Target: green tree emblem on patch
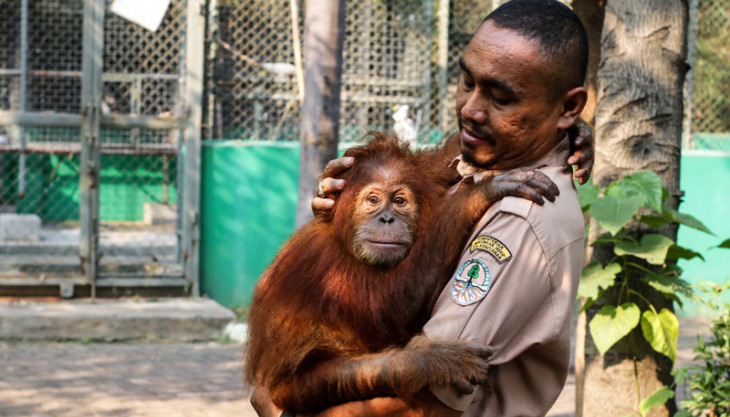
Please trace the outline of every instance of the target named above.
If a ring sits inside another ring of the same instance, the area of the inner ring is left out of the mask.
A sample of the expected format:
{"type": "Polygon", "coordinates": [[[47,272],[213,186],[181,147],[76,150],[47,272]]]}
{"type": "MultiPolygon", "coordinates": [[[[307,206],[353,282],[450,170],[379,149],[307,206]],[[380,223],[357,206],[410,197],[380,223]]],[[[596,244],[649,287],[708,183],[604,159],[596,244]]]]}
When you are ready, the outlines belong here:
{"type": "Polygon", "coordinates": [[[469,278],[468,283],[467,281],[467,286],[472,286],[472,281],[479,277],[479,264],[475,263],[476,264],[473,264],[469,271],[468,270],[467,275],[469,278]]]}

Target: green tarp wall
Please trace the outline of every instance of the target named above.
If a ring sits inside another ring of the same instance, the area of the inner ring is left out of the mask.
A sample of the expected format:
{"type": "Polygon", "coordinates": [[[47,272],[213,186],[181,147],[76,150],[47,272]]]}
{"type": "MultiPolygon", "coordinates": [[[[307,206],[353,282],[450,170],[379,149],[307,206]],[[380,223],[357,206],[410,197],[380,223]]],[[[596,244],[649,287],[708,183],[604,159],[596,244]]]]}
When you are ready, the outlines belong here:
{"type": "MultiPolygon", "coordinates": [[[[273,258],[281,245],[294,228],[297,191],[299,151],[297,143],[233,141],[211,141],[204,145],[202,154],[201,239],[201,291],[225,306],[236,307],[248,305],[256,280],[273,258]]],[[[685,278],[691,282],[704,281],[722,282],[730,278],[730,250],[709,249],[730,236],[730,185],[730,156],[726,153],[689,153],[683,155],[681,163],[681,188],[686,192],[681,211],[697,217],[714,232],[713,236],[682,227],[679,233],[679,243],[702,253],[707,261],[694,260],[680,264],[685,270],[685,278]]],[[[685,308],[679,315],[691,316],[697,313],[695,306],[685,302],[685,308]]]]}

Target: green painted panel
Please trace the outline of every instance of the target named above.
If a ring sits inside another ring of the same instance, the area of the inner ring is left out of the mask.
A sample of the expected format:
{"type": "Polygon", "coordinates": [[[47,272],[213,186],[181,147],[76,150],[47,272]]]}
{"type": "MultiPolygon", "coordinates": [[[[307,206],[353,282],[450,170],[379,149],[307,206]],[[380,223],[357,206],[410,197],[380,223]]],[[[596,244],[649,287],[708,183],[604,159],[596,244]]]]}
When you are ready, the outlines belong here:
{"type": "Polygon", "coordinates": [[[203,146],[202,154],[201,201],[201,292],[225,306],[236,307],[248,305],[256,280],[271,261],[284,241],[294,229],[297,193],[299,152],[298,143],[278,143],[269,146],[240,141],[231,141],[203,146]]]}
{"type": "MultiPolygon", "coordinates": [[[[720,283],[730,280],[730,249],[711,249],[730,237],[730,160],[728,153],[686,153],[681,158],[680,185],[685,194],[679,211],[692,215],[702,221],[716,236],[710,235],[682,226],[678,234],[678,243],[701,253],[706,260],[695,259],[688,261],[683,260],[679,264],[684,270],[683,278],[691,283],[706,281],[720,283]]],[[[684,309],[679,311],[681,316],[694,316],[704,314],[694,303],[686,302],[684,309]]],[[[727,295],[730,302],[730,294],[727,295]]]]}

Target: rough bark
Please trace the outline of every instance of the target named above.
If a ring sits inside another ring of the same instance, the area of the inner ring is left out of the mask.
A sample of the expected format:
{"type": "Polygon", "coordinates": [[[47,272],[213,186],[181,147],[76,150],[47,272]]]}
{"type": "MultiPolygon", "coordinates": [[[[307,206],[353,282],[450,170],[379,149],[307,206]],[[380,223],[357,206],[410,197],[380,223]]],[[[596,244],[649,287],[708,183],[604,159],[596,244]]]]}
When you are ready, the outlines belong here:
{"type": "MultiPolygon", "coordinates": [[[[600,47],[605,9],[605,0],[573,0],[572,5],[573,9],[582,21],[587,31],[589,46],[589,58],[585,84],[588,94],[588,100],[580,117],[594,127],[594,123],[597,95],[596,77],[600,59],[600,47]]],[[[576,324],[576,335],[574,368],[575,374],[575,417],[582,417],[585,368],[585,343],[587,328],[587,321],[586,312],[578,313],[576,324]]],[[[591,259],[593,248],[586,244],[585,253],[585,259],[591,259]]],[[[588,223],[589,217],[585,216],[588,223]]],[[[581,308],[584,300],[581,300],[581,308]]]]}
{"type": "Polygon", "coordinates": [[[336,157],[337,151],[340,109],[340,99],[345,28],[345,0],[307,0],[305,13],[304,58],[304,79],[305,91],[302,109],[301,132],[301,146],[296,226],[298,227],[307,222],[312,216],[310,204],[315,192],[317,178],[328,161],[336,157]]]}
{"type": "MultiPolygon", "coordinates": [[[[609,0],[606,6],[601,45],[601,57],[597,75],[598,99],[596,114],[596,160],[594,174],[595,182],[605,186],[637,171],[652,170],[659,175],[672,196],[671,205],[676,208],[679,201],[679,164],[683,114],[682,89],[687,68],[686,57],[686,36],[688,4],[681,0],[609,0]]],[[[637,373],[642,399],[672,381],[670,360],[652,350],[644,340],[639,328],[608,351],[605,356],[599,355],[589,335],[586,345],[586,364],[583,416],[619,416],[629,413],[638,416],[636,382],[637,373]],[[636,371],[632,359],[635,354],[637,360],[636,371]]],[[[672,305],[650,288],[643,288],[642,293],[659,309],[672,305]]],[[[649,416],[670,416],[677,408],[673,399],[663,407],[654,407],[649,416]]],[[[603,305],[616,303],[616,294],[607,294],[588,311],[588,321],[603,305]]],[[[612,248],[600,247],[593,252],[592,261],[606,260],[612,256],[612,248]]],[[[676,227],[661,231],[671,238],[676,238],[676,227]]],[[[633,229],[637,235],[644,231],[633,229]]]]}
{"type": "Polygon", "coordinates": [[[596,87],[596,77],[600,59],[600,47],[605,9],[605,0],[573,0],[572,7],[583,23],[587,30],[589,45],[589,56],[588,69],[585,82],[585,86],[588,92],[588,100],[580,117],[593,127],[596,105],[597,90],[596,87]]]}

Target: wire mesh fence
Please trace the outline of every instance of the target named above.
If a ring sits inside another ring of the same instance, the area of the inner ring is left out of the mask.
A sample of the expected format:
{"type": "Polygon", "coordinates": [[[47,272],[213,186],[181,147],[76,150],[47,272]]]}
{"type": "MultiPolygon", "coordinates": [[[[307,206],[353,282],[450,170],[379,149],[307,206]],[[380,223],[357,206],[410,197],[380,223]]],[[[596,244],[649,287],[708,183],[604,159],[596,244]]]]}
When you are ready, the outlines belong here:
{"type": "MultiPolygon", "coordinates": [[[[84,0],[7,0],[0,9],[0,111],[27,120],[39,115],[54,116],[53,122],[11,123],[0,127],[0,212],[0,272],[1,284],[14,283],[7,278],[37,278],[38,282],[83,277],[84,273],[79,253],[80,237],[80,193],[81,110],[84,13],[84,0]]],[[[131,127],[119,121],[102,127],[100,137],[101,157],[98,218],[99,278],[122,277],[138,278],[182,276],[178,207],[181,196],[181,130],[131,127]]],[[[182,116],[186,2],[182,0],[172,0],[158,31],[151,32],[110,12],[111,0],[107,0],[105,6],[101,115],[109,120],[120,117],[151,117],[162,119],[182,116]]]]}
{"type": "MultiPolygon", "coordinates": [[[[356,2],[347,2],[340,137],[344,141],[356,140],[372,129],[393,129],[397,122],[411,130],[421,142],[436,142],[456,127],[453,105],[459,73],[458,60],[471,36],[483,19],[500,1],[452,0],[364,0],[356,2]]],[[[209,17],[210,56],[206,66],[209,78],[205,137],[209,139],[280,140],[298,140],[300,114],[293,42],[293,31],[301,33],[306,0],[300,1],[296,20],[292,19],[290,0],[221,0],[209,17]]],[[[698,0],[696,46],[691,128],[693,139],[689,142],[692,148],[730,150],[730,120],[727,116],[730,110],[730,0],[698,0]]]]}
{"type": "MultiPolygon", "coordinates": [[[[183,271],[179,260],[178,205],[180,188],[178,184],[178,169],[181,134],[179,130],[125,129],[105,128],[101,133],[102,150],[125,150],[101,156],[105,171],[100,184],[101,247],[100,272],[102,277],[108,275],[132,277],[182,275],[183,271]]],[[[104,66],[102,106],[102,113],[160,117],[182,116],[182,80],[185,20],[185,2],[174,0],[170,4],[159,28],[154,33],[107,10],[104,22],[104,66]]]]}
{"type": "MultiPolygon", "coordinates": [[[[50,272],[60,276],[79,275],[80,263],[78,256],[79,217],[78,194],[78,155],[56,152],[61,146],[74,144],[78,147],[80,129],[72,127],[55,127],[10,125],[0,127],[0,173],[2,180],[0,199],[3,208],[0,245],[0,276],[42,276],[50,272]]],[[[81,55],[80,44],[83,4],[82,0],[32,2],[9,0],[0,10],[0,111],[78,113],[80,109],[81,71],[81,55]]]]}
{"type": "Polygon", "coordinates": [[[730,151],[730,0],[698,0],[696,14],[696,35],[694,43],[694,57],[691,123],[692,137],[690,145],[695,149],[704,149],[730,151]]]}
{"type": "MultiPolygon", "coordinates": [[[[340,132],[340,141],[356,141],[371,129],[392,130],[398,122],[424,143],[438,141],[455,126],[453,103],[458,77],[458,60],[471,35],[492,8],[491,1],[463,0],[442,1],[382,0],[366,0],[347,3],[340,132]]],[[[206,138],[211,139],[298,140],[300,114],[293,42],[295,30],[301,34],[306,1],[300,2],[299,14],[293,19],[289,0],[245,0],[220,2],[210,19],[211,58],[208,62],[209,81],[206,138]]]]}

